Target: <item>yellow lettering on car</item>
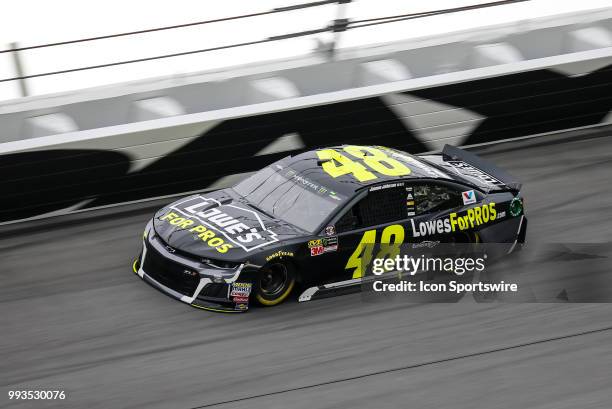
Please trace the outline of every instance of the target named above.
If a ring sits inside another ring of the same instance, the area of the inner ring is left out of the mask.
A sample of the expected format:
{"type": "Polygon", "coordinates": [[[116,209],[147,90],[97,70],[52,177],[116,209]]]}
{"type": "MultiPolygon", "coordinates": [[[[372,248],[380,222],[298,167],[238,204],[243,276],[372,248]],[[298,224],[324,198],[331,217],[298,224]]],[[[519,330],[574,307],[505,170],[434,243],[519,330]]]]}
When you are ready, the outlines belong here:
{"type": "Polygon", "coordinates": [[[378,173],[388,176],[404,176],[410,174],[411,170],[407,166],[395,159],[388,156],[382,151],[378,149],[370,147],[351,146],[347,146],[343,149],[348,153],[357,158],[362,159],[366,165],[378,173]]]}
{"type": "Polygon", "coordinates": [[[229,249],[233,248],[233,245],[229,244],[230,243],[226,243],[216,248],[216,250],[220,253],[226,253],[229,249]]]}
{"type": "Polygon", "coordinates": [[[201,233],[207,230],[203,225],[198,225],[189,230],[190,232],[197,233],[201,233]]]}
{"type": "Polygon", "coordinates": [[[449,215],[449,219],[452,231],[461,230],[461,231],[472,228],[495,221],[497,217],[497,212],[495,208],[496,204],[493,202],[485,204],[467,210],[466,215],[458,215],[455,211],[449,215]]]}
{"type": "MultiPolygon", "coordinates": [[[[347,146],[342,149],[352,156],[360,160],[372,170],[380,174],[388,176],[404,176],[410,174],[411,170],[405,165],[399,161],[388,156],[382,151],[378,149],[370,147],[352,146],[347,146]]],[[[343,175],[352,174],[358,181],[362,182],[377,179],[377,175],[370,171],[362,164],[349,158],[341,153],[333,149],[322,149],[317,152],[318,158],[323,161],[322,165],[322,169],[332,177],[336,178],[343,175]]]]}
{"type": "Polygon", "coordinates": [[[163,220],[179,228],[185,229],[189,228],[189,232],[194,234],[195,237],[198,238],[220,253],[225,253],[230,249],[235,247],[232,244],[226,243],[224,239],[219,237],[211,230],[200,224],[194,226],[195,222],[193,220],[181,217],[177,213],[170,212],[159,219],[163,220]]]}
{"type": "Polygon", "coordinates": [[[178,214],[177,214],[173,212],[168,212],[167,214],[161,217],[160,216],[160,220],[164,220],[171,219],[178,217],[179,217],[178,214]]]}
{"type": "Polygon", "coordinates": [[[376,230],[369,230],[364,233],[360,242],[355,250],[350,257],[344,269],[354,268],[353,274],[353,278],[361,278],[363,274],[362,266],[369,264],[372,256],[372,248],[376,238],[376,230]]]}
{"type": "MultiPolygon", "coordinates": [[[[355,250],[350,257],[344,269],[354,268],[352,279],[364,277],[363,267],[368,265],[371,261],[373,253],[373,249],[377,234],[376,230],[369,230],[364,233],[360,242],[355,250]]],[[[404,227],[401,225],[390,225],[385,228],[381,235],[381,246],[376,258],[392,258],[399,254],[400,246],[404,241],[405,235],[404,227]]]]}
{"type": "Polygon", "coordinates": [[[354,161],[333,149],[325,149],[317,151],[318,159],[325,161],[322,165],[323,170],[331,176],[331,177],[336,178],[344,175],[351,174],[358,180],[362,182],[372,180],[378,178],[374,174],[368,171],[364,165],[354,161]]]}
{"type": "Polygon", "coordinates": [[[380,250],[376,256],[376,258],[382,259],[387,258],[393,258],[399,255],[400,250],[400,246],[404,241],[404,227],[401,225],[390,225],[384,229],[381,235],[381,246],[380,250]]]}
{"type": "Polygon", "coordinates": [[[496,203],[492,202],[487,206],[489,206],[490,216],[490,220],[496,220],[497,216],[497,212],[495,208],[495,204],[496,203]]]}

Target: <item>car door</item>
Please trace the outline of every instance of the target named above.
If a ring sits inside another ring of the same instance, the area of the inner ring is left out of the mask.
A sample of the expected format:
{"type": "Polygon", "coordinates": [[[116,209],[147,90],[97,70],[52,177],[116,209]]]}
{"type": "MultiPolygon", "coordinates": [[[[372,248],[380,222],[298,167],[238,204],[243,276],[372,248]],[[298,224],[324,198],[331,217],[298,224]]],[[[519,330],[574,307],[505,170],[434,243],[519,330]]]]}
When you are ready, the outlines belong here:
{"type": "Polygon", "coordinates": [[[363,277],[363,266],[375,258],[393,257],[399,253],[399,245],[406,243],[419,243],[425,241],[445,241],[445,219],[450,212],[461,207],[461,194],[462,188],[449,183],[435,182],[417,182],[400,181],[372,186],[364,191],[351,203],[337,215],[321,233],[322,237],[309,243],[310,249],[316,248],[315,253],[311,253],[311,267],[318,282],[334,282],[363,277]],[[433,220],[435,232],[430,229],[433,220]]]}
{"type": "Polygon", "coordinates": [[[373,256],[380,257],[383,250],[374,245],[374,243],[381,243],[402,244],[405,235],[402,223],[407,218],[406,205],[406,191],[403,182],[393,182],[370,187],[360,195],[356,201],[349,205],[335,221],[333,225],[336,234],[338,246],[336,257],[330,261],[330,281],[338,281],[359,278],[363,275],[362,264],[369,262],[373,256]]]}
{"type": "Polygon", "coordinates": [[[469,193],[475,202],[480,197],[480,193],[470,190],[463,186],[449,182],[431,181],[409,183],[406,188],[414,198],[414,208],[409,211],[410,216],[405,224],[407,235],[406,242],[420,243],[427,241],[442,242],[455,241],[457,233],[452,228],[449,217],[450,213],[458,211],[463,207],[464,200],[462,198],[462,193],[469,193]]]}
{"type": "Polygon", "coordinates": [[[366,195],[347,211],[337,222],[335,226],[338,232],[338,242],[348,244],[339,248],[339,254],[337,270],[341,279],[361,278],[364,274],[363,267],[369,264],[373,258],[392,258],[400,253],[400,244],[421,243],[427,241],[446,241],[454,233],[446,231],[448,222],[444,222],[452,211],[456,211],[462,207],[462,192],[465,188],[451,183],[431,181],[418,182],[406,181],[371,187],[366,195]],[[425,234],[421,234],[421,223],[425,223],[425,234]]]}

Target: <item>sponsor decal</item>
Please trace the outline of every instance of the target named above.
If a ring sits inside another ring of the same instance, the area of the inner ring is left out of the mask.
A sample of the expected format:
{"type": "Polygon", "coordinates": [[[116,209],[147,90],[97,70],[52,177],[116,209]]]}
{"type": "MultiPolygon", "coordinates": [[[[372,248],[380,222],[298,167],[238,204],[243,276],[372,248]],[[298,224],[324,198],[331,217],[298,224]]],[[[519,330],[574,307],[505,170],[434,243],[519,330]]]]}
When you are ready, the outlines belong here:
{"type": "Polygon", "coordinates": [[[306,177],[299,175],[296,171],[292,169],[288,169],[285,173],[285,177],[294,181],[298,185],[311,190],[319,194],[325,194],[329,191],[326,187],[314,182],[306,177]]]}
{"type": "Polygon", "coordinates": [[[327,237],[325,238],[316,239],[308,241],[308,246],[310,250],[311,256],[315,256],[323,254],[329,252],[334,252],[338,250],[338,237],[327,237]]]}
{"type": "Polygon", "coordinates": [[[343,199],[337,192],[329,190],[326,186],[321,185],[299,174],[295,170],[288,168],[284,173],[284,177],[291,180],[296,184],[304,188],[312,191],[319,195],[324,197],[328,197],[333,200],[342,201],[343,199]]]}
{"type": "Polygon", "coordinates": [[[391,153],[390,156],[396,159],[400,159],[406,163],[418,168],[425,173],[434,178],[438,178],[449,179],[450,177],[444,173],[433,167],[425,163],[418,159],[400,152],[388,149],[385,149],[387,153],[391,153]]]}
{"type": "Polygon", "coordinates": [[[324,252],[337,251],[338,249],[338,238],[336,237],[330,237],[324,241],[324,252]]]}
{"type": "Polygon", "coordinates": [[[446,218],[444,219],[432,220],[420,222],[417,224],[415,224],[414,219],[411,219],[411,223],[414,237],[419,237],[446,233],[450,233],[452,229],[450,222],[450,219],[446,218]]]}
{"type": "Polygon", "coordinates": [[[332,191],[329,192],[329,197],[334,200],[340,201],[343,200],[339,197],[338,197],[336,192],[332,191]]]}
{"type": "Polygon", "coordinates": [[[266,261],[269,261],[276,258],[289,257],[293,257],[294,255],[294,253],[281,250],[278,251],[266,257],[266,261]]]}
{"type": "Polygon", "coordinates": [[[334,236],[336,233],[335,226],[331,225],[325,228],[325,234],[329,236],[334,236]]]}
{"type": "Polygon", "coordinates": [[[498,212],[496,219],[497,220],[504,218],[506,216],[506,212],[504,211],[500,212],[498,212]]]}
{"type": "Polygon", "coordinates": [[[251,292],[252,287],[252,283],[245,283],[236,282],[232,283],[230,295],[232,297],[244,297],[248,298],[251,292]]]}
{"type": "Polygon", "coordinates": [[[509,210],[511,215],[515,217],[521,214],[523,210],[523,204],[521,199],[517,197],[516,197],[514,198],[513,198],[510,204],[509,210]]]}
{"type": "Polygon", "coordinates": [[[314,247],[323,246],[323,238],[318,238],[320,239],[314,239],[309,241],[308,243],[308,247],[310,248],[314,247]]]}
{"type": "Polygon", "coordinates": [[[258,213],[248,208],[231,204],[223,205],[217,200],[196,195],[172,206],[170,208],[200,222],[200,225],[190,229],[190,232],[203,235],[207,238],[213,232],[223,235],[227,240],[233,244],[231,247],[237,246],[248,252],[278,241],[277,234],[267,228],[258,213]]]}
{"type": "Polygon", "coordinates": [[[476,195],[473,189],[468,191],[466,191],[462,192],[463,205],[467,205],[475,203],[476,203],[476,195]]]}
{"type": "MultiPolygon", "coordinates": [[[[178,228],[185,229],[189,229],[189,232],[193,233],[195,241],[199,239],[220,253],[225,253],[235,246],[226,242],[224,238],[218,237],[218,234],[207,227],[194,221],[194,220],[182,217],[176,212],[170,211],[159,218],[159,220],[168,222],[178,228]]],[[[172,248],[168,246],[165,248],[172,253],[176,251],[172,248]]]]}
{"type": "Polygon", "coordinates": [[[371,192],[386,189],[393,188],[397,187],[404,186],[404,182],[398,182],[396,183],[391,183],[375,186],[370,188],[369,191],[371,192]]]}
{"type": "Polygon", "coordinates": [[[413,189],[412,187],[406,187],[406,200],[407,212],[407,216],[414,216],[415,214],[415,203],[413,189]]]}
{"type": "Polygon", "coordinates": [[[426,221],[415,223],[414,219],[411,219],[411,224],[414,237],[428,236],[472,229],[479,226],[496,220],[498,214],[495,208],[495,203],[491,203],[485,204],[469,209],[463,214],[459,214],[455,212],[451,213],[448,217],[440,219],[426,221]]]}
{"type": "Polygon", "coordinates": [[[313,246],[315,247],[310,247],[310,255],[312,256],[316,256],[320,255],[324,253],[324,249],[323,246],[313,246]]]}
{"type": "Polygon", "coordinates": [[[382,150],[369,146],[359,146],[350,145],[341,147],[343,152],[338,148],[316,150],[319,160],[317,163],[330,177],[335,178],[347,175],[352,175],[358,182],[363,182],[377,179],[379,174],[396,177],[410,174],[411,170],[401,162],[386,155],[382,150]]]}
{"type": "Polygon", "coordinates": [[[502,187],[505,186],[503,182],[500,181],[494,177],[469,164],[462,161],[449,161],[444,163],[446,163],[452,167],[455,172],[461,175],[476,179],[486,184],[498,187],[502,187]]]}
{"type": "Polygon", "coordinates": [[[422,241],[424,242],[417,243],[413,243],[412,246],[413,249],[424,248],[433,248],[440,244],[440,241],[422,241]]]}
{"type": "Polygon", "coordinates": [[[237,296],[233,297],[233,302],[238,303],[248,303],[249,299],[248,297],[242,297],[237,296]]]}

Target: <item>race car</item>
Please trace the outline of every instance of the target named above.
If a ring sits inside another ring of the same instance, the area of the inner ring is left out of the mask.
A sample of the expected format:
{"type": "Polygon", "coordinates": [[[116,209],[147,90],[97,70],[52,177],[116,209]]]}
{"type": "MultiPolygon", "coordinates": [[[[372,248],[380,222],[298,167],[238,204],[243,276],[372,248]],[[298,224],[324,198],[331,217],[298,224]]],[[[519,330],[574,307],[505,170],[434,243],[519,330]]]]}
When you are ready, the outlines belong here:
{"type": "Polygon", "coordinates": [[[433,241],[444,242],[482,242],[507,243],[511,252],[516,245],[524,242],[527,225],[519,183],[506,173],[471,153],[446,144],[441,154],[412,155],[399,150],[378,146],[344,145],[313,150],[284,158],[256,172],[231,188],[191,195],[161,208],[146,225],[142,241],[142,251],[133,264],[133,271],[150,284],[171,296],[195,307],[213,311],[244,312],[252,303],[272,307],[284,301],[298,288],[308,291],[309,287],[359,281],[363,276],[362,259],[368,256],[366,242],[396,243],[433,241]]]}

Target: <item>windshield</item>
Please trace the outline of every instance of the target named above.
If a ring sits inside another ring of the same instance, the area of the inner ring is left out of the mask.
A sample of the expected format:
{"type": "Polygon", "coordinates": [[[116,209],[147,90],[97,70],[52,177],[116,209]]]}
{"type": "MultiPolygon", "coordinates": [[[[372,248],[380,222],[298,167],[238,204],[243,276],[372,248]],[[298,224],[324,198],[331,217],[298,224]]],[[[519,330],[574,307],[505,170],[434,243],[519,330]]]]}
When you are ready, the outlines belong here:
{"type": "Polygon", "coordinates": [[[284,168],[277,170],[267,167],[244,180],[233,188],[236,192],[245,198],[252,204],[261,210],[311,233],[315,233],[318,227],[345,201],[344,197],[326,187],[312,181],[289,168],[284,168]]]}

